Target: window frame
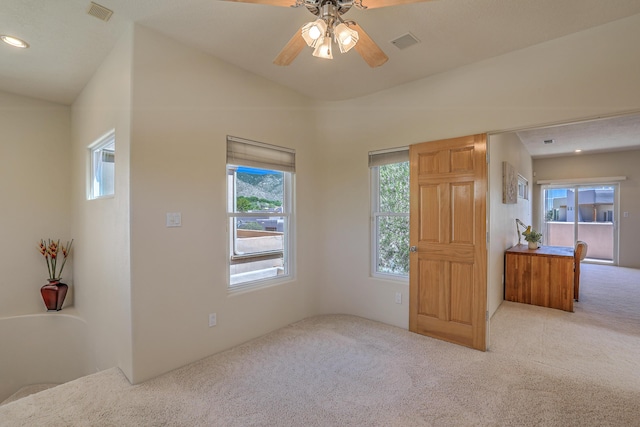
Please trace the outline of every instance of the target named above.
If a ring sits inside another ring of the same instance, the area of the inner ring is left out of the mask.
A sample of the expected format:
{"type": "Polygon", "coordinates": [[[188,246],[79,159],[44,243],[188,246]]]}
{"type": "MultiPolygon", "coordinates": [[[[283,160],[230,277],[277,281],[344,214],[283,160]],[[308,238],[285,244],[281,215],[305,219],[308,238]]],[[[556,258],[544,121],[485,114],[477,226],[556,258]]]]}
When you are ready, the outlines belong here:
{"type": "MultiPolygon", "coordinates": [[[[380,166],[398,163],[404,163],[409,161],[409,147],[402,147],[392,149],[375,151],[369,152],[370,181],[371,185],[370,191],[371,205],[370,219],[371,239],[370,273],[371,277],[402,282],[408,284],[409,280],[409,272],[402,274],[387,272],[378,271],[380,253],[380,237],[378,231],[378,223],[380,218],[387,217],[405,217],[409,220],[410,212],[382,212],[380,209],[380,166]]],[[[407,242],[410,238],[407,234],[407,242]]]]}
{"type": "Polygon", "coordinates": [[[89,163],[87,194],[87,200],[96,200],[116,197],[115,196],[116,190],[116,163],[115,159],[116,145],[115,129],[112,129],[99,138],[94,142],[88,146],[89,163]],[[103,152],[104,148],[113,144],[113,193],[101,194],[96,195],[96,185],[97,181],[96,172],[97,168],[96,161],[96,154],[103,152]]]}
{"type": "Polygon", "coordinates": [[[243,292],[249,290],[262,288],[291,281],[295,278],[295,267],[293,246],[295,225],[294,203],[295,193],[295,170],[279,170],[289,168],[289,166],[281,166],[268,163],[261,165],[259,160],[252,157],[249,161],[243,162],[232,155],[233,148],[229,148],[229,144],[240,146],[244,144],[263,150],[274,150],[276,157],[280,153],[288,153],[295,160],[295,151],[290,149],[228,136],[227,141],[228,146],[226,170],[227,178],[227,188],[226,192],[227,202],[227,233],[228,237],[227,252],[227,289],[229,293],[243,292]],[[238,211],[236,207],[237,197],[237,169],[244,168],[277,171],[283,174],[283,189],[282,212],[260,212],[260,217],[271,218],[283,218],[282,250],[273,250],[244,254],[238,253],[236,249],[237,233],[237,219],[244,217],[256,218],[256,213],[238,211]],[[282,257],[283,262],[283,274],[241,282],[234,282],[231,271],[233,266],[245,262],[265,260],[282,257]]]}

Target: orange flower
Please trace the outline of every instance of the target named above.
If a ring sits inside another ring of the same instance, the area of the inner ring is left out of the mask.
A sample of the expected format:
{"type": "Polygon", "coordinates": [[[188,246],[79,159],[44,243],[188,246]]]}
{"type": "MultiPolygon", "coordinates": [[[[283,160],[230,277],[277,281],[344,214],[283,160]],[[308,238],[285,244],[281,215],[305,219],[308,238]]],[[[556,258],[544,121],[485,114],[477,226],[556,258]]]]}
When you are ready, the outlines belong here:
{"type": "Polygon", "coordinates": [[[49,275],[49,279],[58,279],[60,278],[70,252],[73,241],[73,239],[67,243],[66,247],[60,245],[59,240],[55,241],[49,239],[45,242],[42,238],[38,247],[39,251],[45,258],[49,275]],[[57,267],[58,253],[61,249],[62,253],[63,261],[58,272],[57,267]]]}

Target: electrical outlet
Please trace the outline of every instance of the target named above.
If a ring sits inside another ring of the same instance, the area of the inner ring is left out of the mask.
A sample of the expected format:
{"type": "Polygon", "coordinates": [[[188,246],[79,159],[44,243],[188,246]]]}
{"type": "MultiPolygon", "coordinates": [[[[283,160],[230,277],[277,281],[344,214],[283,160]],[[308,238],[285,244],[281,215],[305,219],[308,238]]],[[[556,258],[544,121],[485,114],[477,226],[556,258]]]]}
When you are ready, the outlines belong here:
{"type": "Polygon", "coordinates": [[[216,313],[210,313],[209,316],[209,327],[212,327],[217,325],[217,317],[216,313]]]}
{"type": "Polygon", "coordinates": [[[396,292],[395,295],[395,303],[397,304],[401,304],[402,302],[402,293],[400,292],[396,292]]]}

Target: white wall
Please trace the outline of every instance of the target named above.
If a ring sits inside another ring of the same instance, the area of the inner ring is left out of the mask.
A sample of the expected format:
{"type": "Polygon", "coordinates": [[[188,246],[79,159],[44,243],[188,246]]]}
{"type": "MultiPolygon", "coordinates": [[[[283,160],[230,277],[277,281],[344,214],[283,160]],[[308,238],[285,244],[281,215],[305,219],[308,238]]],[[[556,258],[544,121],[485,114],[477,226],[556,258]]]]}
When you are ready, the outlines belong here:
{"type": "MultiPolygon", "coordinates": [[[[640,268],[640,204],[640,150],[586,155],[586,154],[546,159],[536,159],[533,163],[533,167],[536,174],[536,180],[578,179],[600,177],[627,176],[626,180],[620,182],[619,252],[619,265],[625,267],[640,268]],[[622,212],[629,212],[629,217],[623,217],[622,212]]],[[[541,216],[541,185],[535,185],[534,200],[534,221],[540,224],[541,216]]]]}
{"type": "Polygon", "coordinates": [[[134,382],[141,381],[314,314],[313,291],[318,283],[317,279],[320,232],[317,225],[317,197],[320,169],[316,157],[313,115],[307,98],[142,27],[136,27],[133,78],[133,119],[131,153],[131,236],[134,382]],[[227,258],[226,173],[226,135],[231,135],[296,149],[296,195],[297,199],[296,278],[285,284],[232,296],[228,294],[226,280],[227,258]],[[166,212],[182,212],[182,227],[165,228],[166,212]],[[218,327],[208,328],[208,314],[217,313],[218,327]]]}
{"type": "MultiPolygon", "coordinates": [[[[11,94],[0,91],[0,198],[1,202],[0,255],[0,317],[46,312],[40,293],[41,286],[45,284],[48,276],[45,260],[36,248],[41,238],[59,239],[64,242],[71,238],[69,224],[71,210],[69,205],[70,189],[70,107],[11,94]]],[[[65,308],[73,305],[73,277],[70,259],[63,273],[65,282],[71,285],[65,302],[65,308]]]]}
{"type": "Polygon", "coordinates": [[[508,161],[518,173],[528,180],[531,190],[532,178],[532,162],[531,157],[515,133],[502,133],[490,136],[489,141],[490,162],[489,169],[489,196],[488,201],[489,215],[490,242],[488,252],[488,305],[489,315],[492,316],[504,299],[504,251],[518,243],[515,218],[519,219],[528,225],[532,224],[531,215],[531,195],[528,200],[519,198],[516,204],[502,204],[502,190],[503,162],[508,161]]]}
{"type": "Polygon", "coordinates": [[[565,37],[361,98],[339,102],[319,103],[318,114],[319,139],[324,147],[325,175],[322,194],[325,265],[322,280],[321,308],[323,312],[343,312],[355,314],[404,327],[408,327],[407,285],[371,279],[369,272],[369,184],[367,162],[367,151],[451,137],[559,122],[629,110],[640,109],[640,56],[635,45],[640,38],[640,15],[565,37]],[[395,291],[402,291],[405,297],[401,306],[394,304],[395,291]]]}
{"type": "Polygon", "coordinates": [[[98,370],[119,366],[130,379],[132,374],[131,342],[130,253],[129,221],[130,217],[130,207],[129,174],[131,74],[133,31],[129,28],[72,105],[72,182],[73,194],[71,199],[73,210],[71,225],[75,240],[74,265],[74,274],[76,286],[76,307],[79,313],[87,322],[95,351],[98,370]],[[115,197],[87,201],[87,188],[89,164],[88,146],[112,129],[115,129],[116,149],[115,180],[115,197]]]}

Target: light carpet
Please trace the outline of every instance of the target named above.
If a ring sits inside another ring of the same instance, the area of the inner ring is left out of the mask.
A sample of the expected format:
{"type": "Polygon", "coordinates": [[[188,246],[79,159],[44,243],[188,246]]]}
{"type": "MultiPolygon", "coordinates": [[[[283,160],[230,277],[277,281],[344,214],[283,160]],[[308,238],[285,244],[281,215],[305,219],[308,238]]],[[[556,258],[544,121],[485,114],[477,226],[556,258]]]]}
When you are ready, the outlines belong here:
{"type": "Polygon", "coordinates": [[[411,333],[405,330],[357,317],[342,315],[320,316],[306,319],[247,343],[186,366],[139,385],[131,385],[116,367],[0,406],[0,426],[500,426],[640,426],[640,270],[585,264],[582,269],[581,298],[574,313],[514,303],[504,302],[491,321],[491,350],[484,353],[411,333]]]}

